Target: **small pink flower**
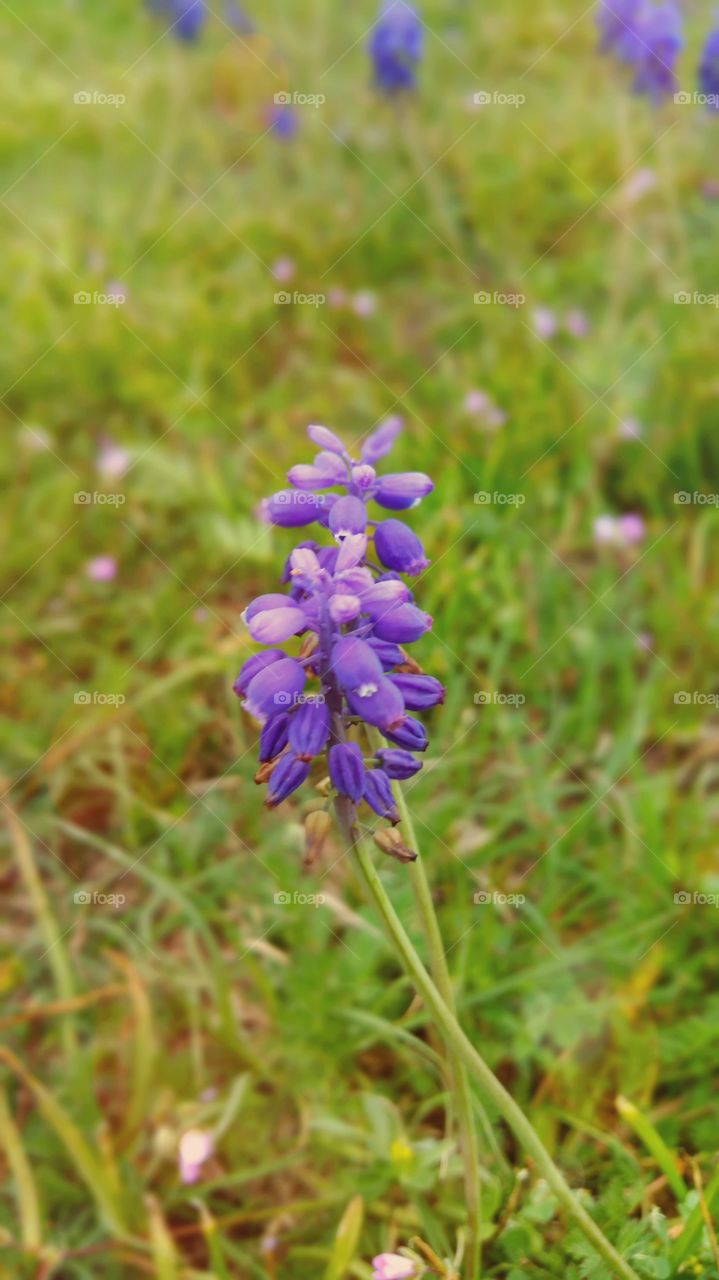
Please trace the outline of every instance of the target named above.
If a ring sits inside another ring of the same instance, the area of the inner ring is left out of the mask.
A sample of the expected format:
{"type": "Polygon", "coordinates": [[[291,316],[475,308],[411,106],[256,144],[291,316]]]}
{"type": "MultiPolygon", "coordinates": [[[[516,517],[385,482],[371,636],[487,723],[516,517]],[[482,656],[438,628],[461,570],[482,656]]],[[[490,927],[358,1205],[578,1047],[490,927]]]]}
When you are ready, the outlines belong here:
{"type": "Polygon", "coordinates": [[[213,1153],[214,1145],[210,1134],[203,1130],[193,1129],[183,1134],[179,1144],[179,1164],[181,1180],[187,1185],[196,1183],[200,1178],[203,1166],[213,1153]]]}
{"type": "Polygon", "coordinates": [[[657,181],[655,173],[651,168],[644,167],[635,171],[624,185],[622,193],[627,204],[634,204],[656,186],[657,181]]]}
{"type": "Polygon", "coordinates": [[[352,308],[357,315],[363,318],[369,318],[375,313],[377,306],[376,296],[370,291],[364,290],[358,292],[353,296],[352,303],[352,308]]]}
{"type": "Polygon", "coordinates": [[[617,538],[617,523],[615,517],[608,515],[603,515],[596,518],[594,522],[594,537],[596,542],[600,544],[611,544],[616,542],[617,538]]]}
{"type": "Polygon", "coordinates": [[[102,445],[97,457],[96,465],[99,474],[107,478],[116,478],[124,475],[130,467],[131,459],[129,454],[125,449],[111,441],[107,440],[102,445]]]}
{"type": "Polygon", "coordinates": [[[545,306],[538,306],[533,313],[533,324],[536,335],[541,339],[547,341],[554,337],[557,331],[558,325],[557,319],[555,313],[545,306]]]}
{"type": "Polygon", "coordinates": [[[567,315],[565,320],[566,328],[570,335],[578,339],[586,337],[588,335],[590,328],[589,320],[585,313],[579,309],[572,309],[567,315]]]}
{"type": "Polygon", "coordinates": [[[288,257],[282,257],[277,260],[272,268],[272,273],[276,280],[283,283],[289,282],[295,276],[295,264],[293,260],[288,257]]]}
{"type": "Polygon", "coordinates": [[[418,1274],[415,1264],[411,1260],[396,1254],[385,1253],[377,1256],[372,1260],[373,1272],[372,1280],[413,1280],[418,1274]]]}
{"type": "Polygon", "coordinates": [[[617,431],[620,438],[624,440],[629,440],[640,439],[643,433],[642,425],[633,416],[623,420],[618,424],[617,431]]]}
{"type": "Polygon", "coordinates": [[[126,288],[120,281],[112,280],[107,286],[107,295],[115,300],[120,304],[124,304],[127,300],[127,293],[126,288]]]}
{"type": "Polygon", "coordinates": [[[467,412],[473,414],[484,414],[491,406],[491,401],[488,395],[484,391],[477,389],[473,389],[467,393],[464,402],[464,407],[467,412]]]}
{"type": "Polygon", "coordinates": [[[86,567],[87,576],[93,581],[100,583],[104,583],[111,582],[116,576],[118,567],[116,559],[111,556],[100,556],[89,561],[86,567]]]}
{"type": "Polygon", "coordinates": [[[626,545],[632,546],[641,543],[645,536],[646,531],[644,521],[640,515],[634,513],[630,513],[619,517],[618,524],[618,529],[620,540],[626,545]]]}

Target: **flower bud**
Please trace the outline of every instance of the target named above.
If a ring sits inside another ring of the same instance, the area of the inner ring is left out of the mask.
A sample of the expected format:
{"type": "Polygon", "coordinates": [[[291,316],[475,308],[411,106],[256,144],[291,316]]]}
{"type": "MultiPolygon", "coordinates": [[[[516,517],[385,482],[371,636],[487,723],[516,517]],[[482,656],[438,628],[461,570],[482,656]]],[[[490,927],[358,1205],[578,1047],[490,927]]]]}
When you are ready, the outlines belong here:
{"type": "Polygon", "coordinates": [[[423,571],[429,564],[420,541],[411,528],[399,520],[391,518],[379,523],[375,530],[375,550],[382,564],[387,568],[414,575],[423,571]]]}

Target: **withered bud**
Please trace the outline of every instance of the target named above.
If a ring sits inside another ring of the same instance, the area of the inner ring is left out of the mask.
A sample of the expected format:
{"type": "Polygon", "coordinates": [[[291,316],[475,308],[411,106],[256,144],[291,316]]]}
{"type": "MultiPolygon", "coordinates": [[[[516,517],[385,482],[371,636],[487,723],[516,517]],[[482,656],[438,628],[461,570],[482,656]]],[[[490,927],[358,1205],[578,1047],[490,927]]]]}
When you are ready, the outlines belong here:
{"type": "Polygon", "coordinates": [[[317,637],[314,633],[309,632],[304,635],[299,654],[299,659],[301,660],[310,656],[317,647],[318,642],[317,637]]]}
{"type": "Polygon", "coordinates": [[[373,834],[374,841],[382,852],[394,858],[402,863],[408,863],[416,860],[417,854],[405,845],[399,832],[394,826],[377,830],[373,834]]]}
{"type": "Polygon", "coordinates": [[[415,674],[419,675],[424,674],[424,670],[418,662],[402,648],[403,663],[395,669],[398,673],[415,674]]]}
{"type": "Polygon", "coordinates": [[[323,857],[332,828],[332,821],[329,813],[324,810],[316,810],[308,814],[305,819],[305,854],[304,863],[305,867],[309,867],[323,857]]]}
{"type": "Polygon", "coordinates": [[[268,782],[276,765],[278,757],[260,765],[256,774],[254,780],[257,785],[261,785],[268,782]]]}

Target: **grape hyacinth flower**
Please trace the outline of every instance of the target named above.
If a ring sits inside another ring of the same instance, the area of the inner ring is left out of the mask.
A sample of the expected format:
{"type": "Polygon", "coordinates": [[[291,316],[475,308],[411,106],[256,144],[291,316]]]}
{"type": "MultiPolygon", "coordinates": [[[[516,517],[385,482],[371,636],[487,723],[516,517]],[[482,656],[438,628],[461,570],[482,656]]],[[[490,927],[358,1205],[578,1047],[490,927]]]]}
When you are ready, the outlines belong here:
{"type": "Polygon", "coordinates": [[[429,563],[419,537],[395,512],[405,513],[433,491],[433,481],[423,472],[378,473],[374,465],[389,452],[403,424],[389,417],[365,441],[357,459],[350,456],[341,438],[324,426],[310,425],[307,435],[318,450],[312,462],[294,465],[287,474],[291,487],[272,496],[262,505],[265,519],[280,527],[301,527],[317,522],[326,532],[326,545],[308,539],[291,552],[283,576],[284,590],[258,596],[242,614],[252,640],[270,647],[247,659],[233,687],[248,712],[261,723],[259,781],[268,783],[268,806],[277,806],[308,780],[314,760],[324,759],[334,793],[355,806],[363,802],[392,824],[400,820],[391,783],[414,776],[422,767],[415,754],[427,748],[426,730],[410,712],[424,711],[444,701],[444,687],[409,660],[402,646],[414,643],[430,629],[433,620],[416,604],[404,577],[420,575],[429,563]],[[366,754],[358,743],[363,726],[379,731],[390,745],[366,754]],[[294,657],[280,646],[295,643],[294,657]],[[373,505],[391,514],[373,513],[373,505]]]}
{"type": "Polygon", "coordinates": [[[405,0],[386,0],[372,32],[369,49],[374,65],[375,85],[389,95],[401,90],[414,88],[416,83],[416,65],[422,56],[423,34],[421,21],[415,9],[405,0]]]}
{"type": "Polygon", "coordinates": [[[677,92],[678,83],[675,71],[676,61],[684,43],[680,11],[672,0],[651,8],[643,16],[639,30],[640,48],[638,56],[634,61],[636,72],[633,88],[636,93],[645,94],[656,104],[677,92]]]}
{"type": "Polygon", "coordinates": [[[642,47],[640,30],[647,0],[602,0],[597,18],[597,24],[600,30],[600,51],[614,54],[622,61],[632,65],[636,63],[641,55],[642,47]]]}
{"type": "Polygon", "coordinates": [[[709,35],[704,46],[699,67],[699,84],[701,93],[706,96],[706,104],[709,110],[719,111],[719,28],[712,31],[709,35]]]}
{"type": "Polygon", "coordinates": [[[186,42],[192,42],[198,38],[207,17],[207,10],[205,0],[150,0],[150,8],[157,13],[166,15],[171,22],[171,29],[177,37],[186,42]]]}

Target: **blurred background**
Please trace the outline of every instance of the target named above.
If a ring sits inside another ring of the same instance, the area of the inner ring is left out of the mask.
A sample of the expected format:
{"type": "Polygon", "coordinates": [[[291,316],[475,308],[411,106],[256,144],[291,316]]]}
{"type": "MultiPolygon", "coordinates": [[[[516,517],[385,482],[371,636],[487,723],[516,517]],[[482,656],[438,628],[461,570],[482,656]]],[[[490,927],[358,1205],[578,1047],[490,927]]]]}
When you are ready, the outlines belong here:
{"type": "MultiPolygon", "coordinates": [[[[598,52],[593,10],[549,1],[501,6],[422,0],[423,48],[414,89],[389,95],[374,83],[369,49],[375,2],[215,5],[195,33],[131,0],[10,0],[0,6],[2,301],[2,536],[0,716],[3,912],[0,961],[0,1277],[370,1279],[372,1255],[420,1236],[451,1258],[466,1219],[460,1166],[429,1028],[339,847],[304,870],[302,821],[311,790],[269,815],[254,784],[257,732],[231,691],[251,644],[239,616],[254,594],[273,590],[294,536],[261,523],[257,506],[310,451],[305,425],[322,422],[356,442],[392,414],[406,423],[391,468],[429,471],[438,487],[413,520],[433,561],[417,588],[436,625],[416,655],[447,687],[423,773],[407,785],[467,1029],[606,1230],[645,1276],[719,1275],[711,1218],[717,1142],[717,721],[718,121],[696,104],[633,98],[625,70],[598,52]]],[[[606,1275],[492,1112],[482,1139],[487,1274],[576,1277],[606,1275]]],[[[679,81],[690,90],[711,10],[688,4],[679,81]]],[[[384,859],[383,879],[411,931],[417,930],[405,868],[384,859]]]]}

